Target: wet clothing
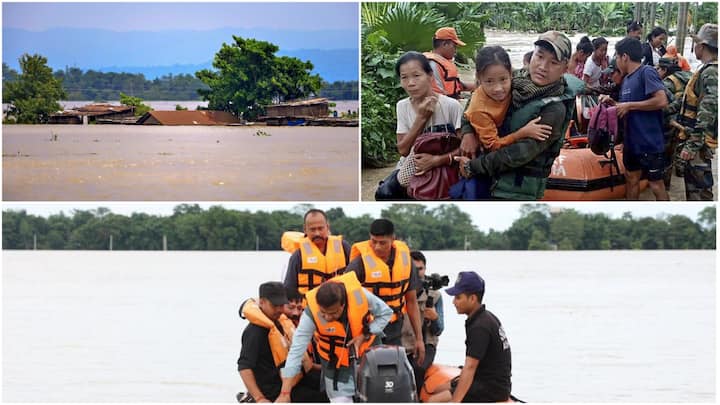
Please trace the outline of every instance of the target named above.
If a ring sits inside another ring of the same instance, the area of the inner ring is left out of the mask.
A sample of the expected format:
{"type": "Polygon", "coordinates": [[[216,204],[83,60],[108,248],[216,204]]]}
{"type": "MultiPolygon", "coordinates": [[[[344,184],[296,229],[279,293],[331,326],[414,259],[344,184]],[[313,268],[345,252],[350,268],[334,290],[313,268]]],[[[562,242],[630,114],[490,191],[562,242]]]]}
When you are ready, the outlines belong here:
{"type": "MultiPolygon", "coordinates": [[[[299,274],[303,264],[301,248],[292,253],[288,263],[288,266],[283,284],[289,289],[298,289],[298,274],[299,274]]],[[[345,258],[345,263],[348,263],[351,245],[343,239],[342,242],[342,248],[345,258]]],[[[343,267],[342,269],[338,269],[338,273],[341,274],[345,271],[343,267]]],[[[331,248],[328,244],[327,249],[331,248]]]]}
{"type": "Polygon", "coordinates": [[[607,68],[609,63],[608,58],[599,65],[592,59],[592,56],[587,58],[584,66],[583,75],[589,76],[589,80],[588,85],[591,87],[598,87],[602,84],[601,79],[603,75],[603,70],[607,68]]]}
{"type": "Polygon", "coordinates": [[[508,399],[511,391],[511,349],[508,341],[499,319],[482,305],[477,311],[469,316],[465,323],[466,335],[466,356],[479,360],[473,379],[472,385],[461,402],[500,402],[508,399]]]}
{"type": "MultiPolygon", "coordinates": [[[[627,113],[624,120],[625,127],[624,152],[636,155],[662,153],[665,147],[663,131],[663,109],[652,111],[644,111],[632,110],[627,113]]],[[[648,100],[656,91],[664,91],[665,87],[655,69],[646,65],[640,65],[636,70],[625,76],[621,86],[619,103],[634,102],[648,100]]]]}

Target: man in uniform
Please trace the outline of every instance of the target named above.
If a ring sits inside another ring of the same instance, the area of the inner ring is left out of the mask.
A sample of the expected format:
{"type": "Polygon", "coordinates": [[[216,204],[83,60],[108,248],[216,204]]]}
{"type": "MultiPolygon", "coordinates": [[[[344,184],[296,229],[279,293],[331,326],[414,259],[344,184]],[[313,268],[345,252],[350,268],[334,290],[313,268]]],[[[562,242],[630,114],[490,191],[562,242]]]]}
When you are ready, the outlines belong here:
{"type": "Polygon", "coordinates": [[[694,52],[696,56],[703,64],[693,76],[687,85],[678,117],[678,121],[684,128],[684,133],[687,138],[680,153],[680,159],[686,163],[684,174],[687,200],[713,200],[712,188],[713,184],[712,159],[714,151],[717,147],[718,125],[718,99],[717,24],[704,24],[693,38],[695,42],[694,52]]]}
{"type": "Polygon", "coordinates": [[[500,132],[506,134],[517,131],[532,120],[542,117],[537,123],[552,126],[552,134],[545,140],[523,139],[496,151],[486,153],[475,158],[479,142],[472,126],[463,118],[461,156],[455,157],[460,163],[461,174],[466,177],[485,176],[493,178],[492,198],[508,200],[537,200],[542,198],[554,162],[563,144],[565,132],[575,110],[575,96],[584,89],[584,83],[576,77],[565,73],[572,49],[570,41],[565,34],[555,31],[549,31],[539,36],[528,69],[514,70],[512,80],[512,103],[500,132]]]}
{"type": "Polygon", "coordinates": [[[305,237],[300,241],[298,249],[290,256],[284,284],[290,290],[296,289],[303,295],[308,291],[318,286],[323,282],[343,272],[347,264],[350,251],[350,244],[343,240],[341,236],[330,235],[330,226],[324,211],[317,209],[311,209],[304,215],[304,229],[305,237]]]}
{"type": "Polygon", "coordinates": [[[411,261],[409,249],[405,243],[395,239],[394,224],[386,219],[377,219],[370,224],[370,240],[353,244],[351,254],[351,260],[346,269],[346,273],[355,272],[362,285],[385,302],[394,312],[390,322],[384,330],[383,344],[401,346],[403,313],[408,312],[416,340],[414,357],[420,364],[424,361],[425,349],[422,336],[420,314],[417,302],[417,291],[423,287],[416,268],[411,261]]]}
{"type": "Polygon", "coordinates": [[[459,39],[455,29],[451,27],[444,27],[437,30],[433,38],[433,51],[423,53],[429,59],[433,72],[434,80],[431,82],[434,92],[445,95],[452,98],[459,99],[461,91],[473,91],[476,87],[474,84],[464,83],[460,80],[458,70],[454,62],[454,58],[458,47],[467,45],[459,39]]]}

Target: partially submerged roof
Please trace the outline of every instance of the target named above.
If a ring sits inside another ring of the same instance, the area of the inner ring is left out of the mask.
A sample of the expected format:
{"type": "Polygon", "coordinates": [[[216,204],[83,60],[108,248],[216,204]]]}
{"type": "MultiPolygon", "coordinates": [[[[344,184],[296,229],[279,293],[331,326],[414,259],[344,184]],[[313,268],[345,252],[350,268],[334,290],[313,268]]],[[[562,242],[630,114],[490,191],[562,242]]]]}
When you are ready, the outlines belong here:
{"type": "Polygon", "coordinates": [[[313,99],[303,100],[299,101],[285,102],[287,103],[272,104],[265,106],[268,107],[291,106],[303,106],[319,104],[328,103],[328,98],[315,98],[313,99]]]}
{"type": "Polygon", "coordinates": [[[228,112],[222,111],[212,111],[201,110],[197,111],[151,111],[143,115],[137,122],[137,124],[152,125],[233,125],[241,124],[242,121],[228,112]]]}
{"type": "Polygon", "coordinates": [[[57,116],[96,116],[120,113],[126,113],[134,111],[134,107],[123,105],[99,104],[90,104],[83,106],[58,112],[50,115],[57,116]]]}

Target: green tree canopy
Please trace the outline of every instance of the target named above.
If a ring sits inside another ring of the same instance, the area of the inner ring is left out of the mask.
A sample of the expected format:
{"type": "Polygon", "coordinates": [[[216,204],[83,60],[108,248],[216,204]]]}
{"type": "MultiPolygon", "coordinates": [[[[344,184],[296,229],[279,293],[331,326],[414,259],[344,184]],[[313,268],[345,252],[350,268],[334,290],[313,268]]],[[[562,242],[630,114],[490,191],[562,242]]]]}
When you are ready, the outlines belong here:
{"type": "Polygon", "coordinates": [[[274,56],[279,49],[276,45],[268,42],[233,36],[234,42],[229,45],[224,43],[215,56],[213,66],[216,70],[206,69],[196,72],[196,77],[210,88],[197,90],[203,99],[209,101],[208,109],[227,111],[242,117],[251,119],[263,114],[263,106],[273,102],[301,98],[317,93],[321,86],[321,77],[309,74],[314,67],[309,61],[303,62],[296,58],[274,56]]]}
{"type": "MultiPolygon", "coordinates": [[[[55,78],[52,73],[52,69],[47,65],[47,59],[40,55],[32,55],[24,54],[19,60],[21,72],[14,81],[4,83],[3,102],[12,103],[7,115],[15,116],[18,123],[46,123],[51,113],[61,110],[61,105],[57,102],[65,97],[61,81],[55,78]]],[[[9,70],[6,74],[12,74],[9,70]]],[[[4,77],[6,73],[4,68],[4,77]]]]}

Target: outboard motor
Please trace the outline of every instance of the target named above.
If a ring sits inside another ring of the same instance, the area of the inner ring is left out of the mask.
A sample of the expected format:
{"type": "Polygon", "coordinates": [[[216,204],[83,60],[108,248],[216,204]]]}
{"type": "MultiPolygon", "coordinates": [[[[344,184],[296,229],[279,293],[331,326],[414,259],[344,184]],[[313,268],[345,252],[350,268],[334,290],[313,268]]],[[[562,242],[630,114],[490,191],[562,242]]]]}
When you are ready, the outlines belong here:
{"type": "Polygon", "coordinates": [[[413,370],[406,356],[404,348],[399,346],[380,345],[371,347],[366,351],[356,371],[356,402],[363,402],[384,403],[391,402],[418,402],[417,392],[413,370]]]}

